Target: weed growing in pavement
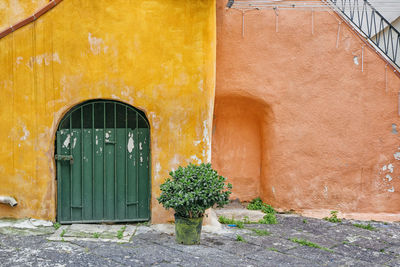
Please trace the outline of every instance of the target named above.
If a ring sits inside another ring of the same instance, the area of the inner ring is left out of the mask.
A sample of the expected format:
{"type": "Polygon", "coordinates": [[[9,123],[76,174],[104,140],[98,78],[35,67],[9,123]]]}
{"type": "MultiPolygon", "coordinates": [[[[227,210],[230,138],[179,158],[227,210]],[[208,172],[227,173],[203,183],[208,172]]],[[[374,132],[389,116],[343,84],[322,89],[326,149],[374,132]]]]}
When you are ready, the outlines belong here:
{"type": "Polygon", "coordinates": [[[125,225],[124,227],[123,227],[119,230],[117,232],[117,237],[118,239],[122,239],[124,231],[125,231],[126,227],[125,225]]]}
{"type": "Polygon", "coordinates": [[[331,212],[331,217],[327,217],[323,218],[324,220],[334,223],[340,223],[342,220],[338,218],[337,217],[338,211],[331,211],[330,214],[331,212]]]}
{"type": "Polygon", "coordinates": [[[247,207],[247,209],[252,210],[260,210],[264,213],[267,214],[262,218],[264,219],[259,220],[258,223],[265,224],[277,224],[277,220],[275,214],[276,212],[274,208],[270,205],[262,202],[261,198],[258,197],[258,198],[253,199],[247,207]]]}
{"type": "Polygon", "coordinates": [[[261,210],[264,204],[261,199],[260,197],[254,199],[250,202],[251,203],[247,205],[247,209],[252,210],[261,210]]]}
{"type": "Polygon", "coordinates": [[[98,232],[94,233],[93,234],[94,239],[95,238],[99,238],[100,237],[100,233],[96,233],[98,232]]]}
{"type": "Polygon", "coordinates": [[[66,233],[66,229],[62,229],[64,230],[60,233],[60,237],[63,237],[65,234],[66,233]]]}
{"type": "Polygon", "coordinates": [[[252,232],[258,236],[266,236],[271,234],[269,231],[260,229],[250,229],[252,232]]]}
{"type": "Polygon", "coordinates": [[[249,218],[248,216],[244,216],[243,221],[244,224],[251,224],[252,223],[249,218]]]}
{"type": "Polygon", "coordinates": [[[380,249],[380,252],[383,253],[386,251],[384,249],[380,249]]]}
{"type": "Polygon", "coordinates": [[[268,213],[262,218],[264,219],[259,220],[259,223],[262,224],[277,224],[277,220],[275,214],[268,213]]]}
{"type": "Polygon", "coordinates": [[[53,226],[57,231],[61,226],[61,224],[57,222],[53,224],[53,226]]]}
{"type": "Polygon", "coordinates": [[[271,247],[269,248],[268,249],[268,250],[276,252],[280,252],[276,249],[277,248],[271,247]]]}
{"type": "Polygon", "coordinates": [[[236,235],[236,241],[242,242],[246,242],[246,240],[240,235],[236,235]]]}
{"type": "Polygon", "coordinates": [[[327,248],[321,246],[312,242],[302,239],[292,238],[291,238],[289,240],[295,243],[297,243],[304,246],[312,247],[324,250],[329,252],[333,252],[333,251],[327,248]]]}
{"type": "Polygon", "coordinates": [[[252,210],[260,210],[265,213],[270,213],[275,214],[276,212],[274,208],[270,205],[262,202],[261,198],[259,197],[254,199],[250,202],[251,203],[247,205],[247,209],[252,210]]]}
{"type": "Polygon", "coordinates": [[[353,226],[364,229],[372,231],[376,230],[376,228],[370,225],[372,224],[368,223],[367,225],[360,224],[354,223],[356,224],[352,224],[353,226]]]}
{"type": "Polygon", "coordinates": [[[236,220],[232,218],[233,219],[229,219],[223,216],[220,216],[219,218],[219,222],[223,224],[230,224],[235,225],[239,228],[244,228],[244,223],[242,221],[236,220]]]}
{"type": "Polygon", "coordinates": [[[306,224],[307,222],[307,220],[305,219],[303,219],[303,223],[306,224]]]}

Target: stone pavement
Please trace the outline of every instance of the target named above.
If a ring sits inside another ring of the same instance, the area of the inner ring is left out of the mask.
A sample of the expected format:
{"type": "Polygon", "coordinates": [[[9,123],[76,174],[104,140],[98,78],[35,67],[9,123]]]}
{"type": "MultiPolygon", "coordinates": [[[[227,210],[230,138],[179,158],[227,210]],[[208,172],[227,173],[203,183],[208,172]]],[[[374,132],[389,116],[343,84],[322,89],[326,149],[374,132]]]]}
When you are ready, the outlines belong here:
{"type": "Polygon", "coordinates": [[[291,214],[278,214],[278,225],[247,224],[244,229],[226,226],[219,233],[202,232],[201,245],[191,246],[178,245],[174,242],[173,225],[157,225],[153,226],[139,225],[96,225],[79,227],[75,226],[63,226],[56,231],[53,226],[30,226],[19,222],[19,226],[0,224],[0,266],[400,266],[400,223],[360,222],[345,220],[341,223],[332,223],[322,220],[303,217],[291,214]],[[353,226],[356,223],[373,226],[370,230],[353,226]]]}

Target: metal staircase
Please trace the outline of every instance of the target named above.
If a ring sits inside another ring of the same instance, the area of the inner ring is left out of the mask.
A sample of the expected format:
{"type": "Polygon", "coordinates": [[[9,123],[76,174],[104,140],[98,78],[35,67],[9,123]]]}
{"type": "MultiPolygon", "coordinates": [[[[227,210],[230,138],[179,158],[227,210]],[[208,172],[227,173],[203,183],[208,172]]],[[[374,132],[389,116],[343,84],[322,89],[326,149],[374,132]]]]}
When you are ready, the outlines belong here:
{"type": "Polygon", "coordinates": [[[293,9],[319,11],[329,11],[333,9],[340,16],[364,38],[396,69],[400,72],[400,34],[398,30],[393,27],[394,26],[366,0],[344,0],[298,1],[266,0],[228,0],[226,7],[244,11],[249,10],[274,9],[276,13],[278,9],[293,9]]]}
{"type": "Polygon", "coordinates": [[[335,6],[337,11],[348,20],[369,40],[398,68],[400,68],[400,32],[392,26],[389,21],[384,18],[367,0],[328,0],[324,2],[329,2],[335,6]]]}

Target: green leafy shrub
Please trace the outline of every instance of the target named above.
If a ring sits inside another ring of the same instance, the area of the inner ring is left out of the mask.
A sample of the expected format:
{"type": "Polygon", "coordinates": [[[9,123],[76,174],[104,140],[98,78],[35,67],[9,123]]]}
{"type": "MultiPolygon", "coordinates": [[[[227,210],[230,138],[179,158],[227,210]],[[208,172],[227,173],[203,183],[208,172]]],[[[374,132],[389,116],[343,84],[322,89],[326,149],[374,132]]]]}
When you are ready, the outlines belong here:
{"type": "Polygon", "coordinates": [[[185,167],[180,166],[177,170],[169,172],[170,176],[160,187],[161,195],[156,199],[167,209],[171,208],[174,209],[177,216],[188,218],[198,218],[203,216],[206,209],[207,209],[217,204],[219,208],[229,203],[229,195],[231,194],[232,184],[226,184],[226,178],[219,175],[216,171],[212,169],[211,164],[205,164],[203,163],[199,165],[191,164],[185,167]]]}
{"type": "Polygon", "coordinates": [[[327,217],[323,218],[324,220],[334,223],[338,223],[342,221],[341,219],[337,218],[338,211],[331,211],[330,214],[331,212],[331,217],[327,217]]]}

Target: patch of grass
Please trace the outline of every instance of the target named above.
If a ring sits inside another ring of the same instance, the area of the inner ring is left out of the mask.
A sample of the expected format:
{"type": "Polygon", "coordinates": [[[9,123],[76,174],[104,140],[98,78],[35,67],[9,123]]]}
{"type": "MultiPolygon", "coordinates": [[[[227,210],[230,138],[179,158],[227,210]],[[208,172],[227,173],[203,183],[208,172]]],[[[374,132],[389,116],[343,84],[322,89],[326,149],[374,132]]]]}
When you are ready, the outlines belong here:
{"type": "Polygon", "coordinates": [[[271,247],[269,248],[268,249],[268,250],[276,252],[280,252],[276,249],[277,248],[271,247]]]}
{"type": "Polygon", "coordinates": [[[61,224],[57,222],[53,224],[53,226],[57,231],[61,226],[61,224]]]}
{"type": "Polygon", "coordinates": [[[260,229],[250,229],[252,232],[258,236],[266,236],[271,234],[269,231],[260,229]]]}
{"type": "Polygon", "coordinates": [[[94,239],[95,238],[99,238],[100,237],[100,233],[96,233],[98,232],[94,233],[93,234],[94,239]]]}
{"type": "Polygon", "coordinates": [[[388,222],[385,222],[382,224],[387,225],[388,225],[388,222]]]}
{"type": "Polygon", "coordinates": [[[305,225],[308,221],[305,219],[303,219],[304,220],[302,221],[305,225]]]}
{"type": "Polygon", "coordinates": [[[246,240],[240,235],[236,235],[236,241],[242,242],[246,242],[246,240]]]}
{"type": "Polygon", "coordinates": [[[267,214],[262,218],[264,219],[259,220],[259,223],[262,224],[277,224],[277,220],[275,214],[267,213],[269,214],[267,214]]]}
{"type": "Polygon", "coordinates": [[[347,241],[343,241],[342,244],[349,244],[349,242],[347,241]]]}
{"type": "Polygon", "coordinates": [[[304,246],[312,247],[324,250],[329,252],[333,252],[333,251],[327,248],[321,246],[312,242],[302,239],[292,238],[291,238],[289,240],[295,243],[297,243],[304,246]]]}
{"type": "Polygon", "coordinates": [[[63,237],[65,235],[66,231],[66,229],[63,229],[61,233],[60,232],[60,237],[63,237]]]}
{"type": "Polygon", "coordinates": [[[376,228],[370,225],[372,224],[368,223],[367,225],[360,224],[354,223],[356,224],[352,224],[353,226],[364,229],[372,231],[376,230],[376,228]]]}
{"type": "Polygon", "coordinates": [[[119,230],[117,232],[117,237],[118,239],[122,239],[123,238],[123,234],[126,229],[126,226],[123,227],[119,230]]]}
{"type": "Polygon", "coordinates": [[[233,219],[229,219],[223,216],[220,216],[219,218],[219,222],[223,224],[230,224],[235,225],[239,228],[244,228],[244,223],[242,221],[236,220],[232,218],[233,219]]]}
{"type": "Polygon", "coordinates": [[[338,218],[337,217],[338,211],[331,211],[331,213],[330,211],[331,215],[332,216],[323,218],[324,220],[334,223],[340,223],[342,220],[338,218]]]}
{"type": "Polygon", "coordinates": [[[383,253],[386,251],[384,249],[380,249],[380,252],[383,253]]]}

